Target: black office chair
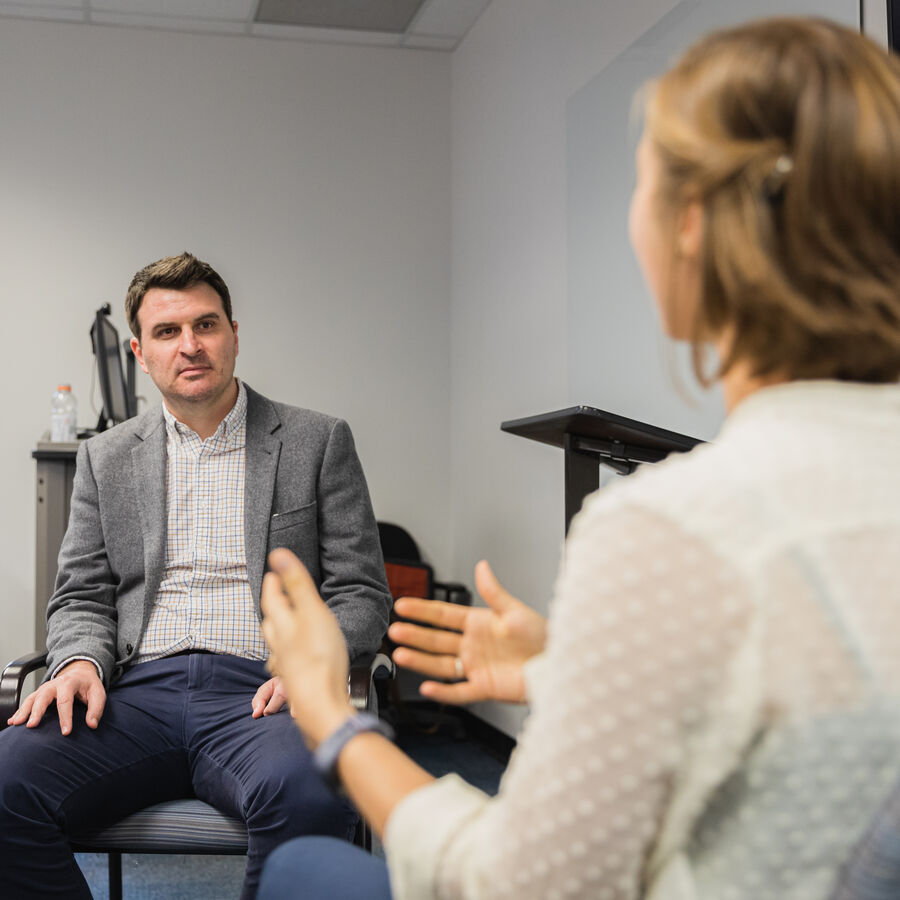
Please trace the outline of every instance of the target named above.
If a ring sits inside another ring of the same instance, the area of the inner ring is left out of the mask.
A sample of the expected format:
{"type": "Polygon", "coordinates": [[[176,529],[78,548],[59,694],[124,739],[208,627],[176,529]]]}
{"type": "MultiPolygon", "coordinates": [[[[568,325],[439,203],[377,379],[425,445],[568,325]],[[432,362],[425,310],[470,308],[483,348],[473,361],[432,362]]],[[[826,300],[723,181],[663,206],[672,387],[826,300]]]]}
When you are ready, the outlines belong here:
{"type": "MultiPolygon", "coordinates": [[[[109,900],[122,900],[122,853],[140,854],[246,855],[248,844],[246,827],[243,821],[230,817],[197,798],[164,802],[141,810],[111,825],[67,836],[74,852],[104,853],[108,855],[109,900]]],[[[378,713],[376,681],[391,679],[395,672],[394,664],[386,655],[369,654],[354,661],[350,671],[348,688],[352,703],[357,709],[378,713]]],[[[46,667],[46,652],[35,652],[7,664],[0,676],[0,729],[6,727],[6,721],[20,705],[23,686],[28,675],[46,667]]],[[[354,841],[359,846],[371,852],[372,834],[364,819],[360,819],[354,841]]]]}
{"type": "Polygon", "coordinates": [[[377,522],[379,537],[390,591],[394,600],[402,596],[409,596],[442,600],[463,605],[471,605],[471,592],[462,583],[435,581],[432,566],[424,561],[415,541],[406,529],[393,523],[377,522]]]}
{"type": "MultiPolygon", "coordinates": [[[[468,588],[460,582],[435,581],[432,566],[424,561],[415,541],[406,529],[393,523],[377,522],[389,589],[394,600],[404,596],[440,600],[467,606],[471,605],[472,596],[468,588]]],[[[388,710],[384,717],[390,720],[400,735],[409,730],[417,734],[435,733],[447,724],[444,717],[445,706],[439,705],[437,718],[423,725],[423,718],[432,714],[423,708],[417,697],[414,702],[407,702],[399,679],[378,683],[379,701],[388,710]]],[[[386,636],[380,651],[390,657],[397,645],[386,636]]],[[[392,609],[390,617],[391,623],[401,620],[392,609]]],[[[418,677],[411,673],[408,678],[418,677]]]]}

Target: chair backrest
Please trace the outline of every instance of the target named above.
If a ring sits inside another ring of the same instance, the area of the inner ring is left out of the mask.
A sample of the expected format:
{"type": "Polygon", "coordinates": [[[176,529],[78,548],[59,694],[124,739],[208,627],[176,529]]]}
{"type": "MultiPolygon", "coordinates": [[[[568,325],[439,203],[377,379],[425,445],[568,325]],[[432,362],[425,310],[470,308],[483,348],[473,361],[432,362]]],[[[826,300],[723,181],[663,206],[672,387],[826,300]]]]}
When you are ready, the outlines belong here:
{"type": "Polygon", "coordinates": [[[394,600],[406,596],[419,597],[429,599],[433,597],[434,588],[433,569],[429,564],[423,562],[418,546],[410,534],[403,527],[392,523],[378,522],[379,535],[389,589],[394,600]]]}
{"type": "Polygon", "coordinates": [[[394,600],[403,597],[415,597],[429,599],[433,598],[433,574],[432,567],[426,563],[385,561],[385,568],[389,589],[394,600]]]}
{"type": "Polygon", "coordinates": [[[420,562],[422,558],[416,543],[410,534],[402,527],[392,523],[378,522],[377,524],[382,552],[385,560],[413,562],[420,562]]]}

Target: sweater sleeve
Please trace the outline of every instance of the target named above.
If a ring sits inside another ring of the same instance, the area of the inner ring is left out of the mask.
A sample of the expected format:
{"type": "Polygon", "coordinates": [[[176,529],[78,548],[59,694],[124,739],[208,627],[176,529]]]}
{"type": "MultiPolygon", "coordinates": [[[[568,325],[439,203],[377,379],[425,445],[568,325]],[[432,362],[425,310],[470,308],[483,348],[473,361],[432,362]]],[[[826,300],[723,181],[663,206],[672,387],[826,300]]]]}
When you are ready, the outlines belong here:
{"type": "Polygon", "coordinates": [[[652,857],[681,768],[708,731],[731,660],[744,640],[751,615],[745,587],[738,573],[709,547],[666,518],[641,507],[589,503],[573,525],[551,608],[548,649],[527,672],[531,709],[497,796],[492,799],[450,775],[408,796],[393,812],[386,828],[385,845],[395,900],[442,898],[517,898],[592,897],[621,900],[640,896],[648,880],[647,861],[652,857]]]}

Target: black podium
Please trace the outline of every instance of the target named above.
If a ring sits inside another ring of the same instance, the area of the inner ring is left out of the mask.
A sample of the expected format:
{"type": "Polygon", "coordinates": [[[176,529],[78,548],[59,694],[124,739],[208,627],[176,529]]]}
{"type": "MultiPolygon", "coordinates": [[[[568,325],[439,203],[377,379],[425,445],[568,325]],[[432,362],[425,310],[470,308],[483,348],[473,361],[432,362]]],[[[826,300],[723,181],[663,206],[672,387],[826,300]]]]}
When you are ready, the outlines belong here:
{"type": "Polygon", "coordinates": [[[567,533],[572,519],[579,510],[586,495],[599,488],[599,465],[604,464],[620,474],[631,474],[639,463],[658,462],[672,452],[685,452],[704,441],[587,406],[577,406],[554,412],[503,422],[501,430],[564,449],[565,499],[565,528],[567,533]]]}

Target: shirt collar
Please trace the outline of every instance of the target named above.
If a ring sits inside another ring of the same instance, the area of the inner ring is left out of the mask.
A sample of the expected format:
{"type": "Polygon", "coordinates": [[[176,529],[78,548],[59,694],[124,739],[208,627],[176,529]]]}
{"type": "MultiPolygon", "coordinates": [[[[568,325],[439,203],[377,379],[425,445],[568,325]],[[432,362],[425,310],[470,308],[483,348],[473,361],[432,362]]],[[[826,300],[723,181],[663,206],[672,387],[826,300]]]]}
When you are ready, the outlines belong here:
{"type": "MultiPolygon", "coordinates": [[[[229,442],[245,424],[247,408],[247,395],[245,386],[237,377],[238,395],[235,403],[229,412],[222,421],[216,431],[209,439],[229,442]]],[[[167,431],[170,436],[182,441],[188,439],[200,440],[195,431],[174,417],[163,401],[162,407],[167,431]]]]}

